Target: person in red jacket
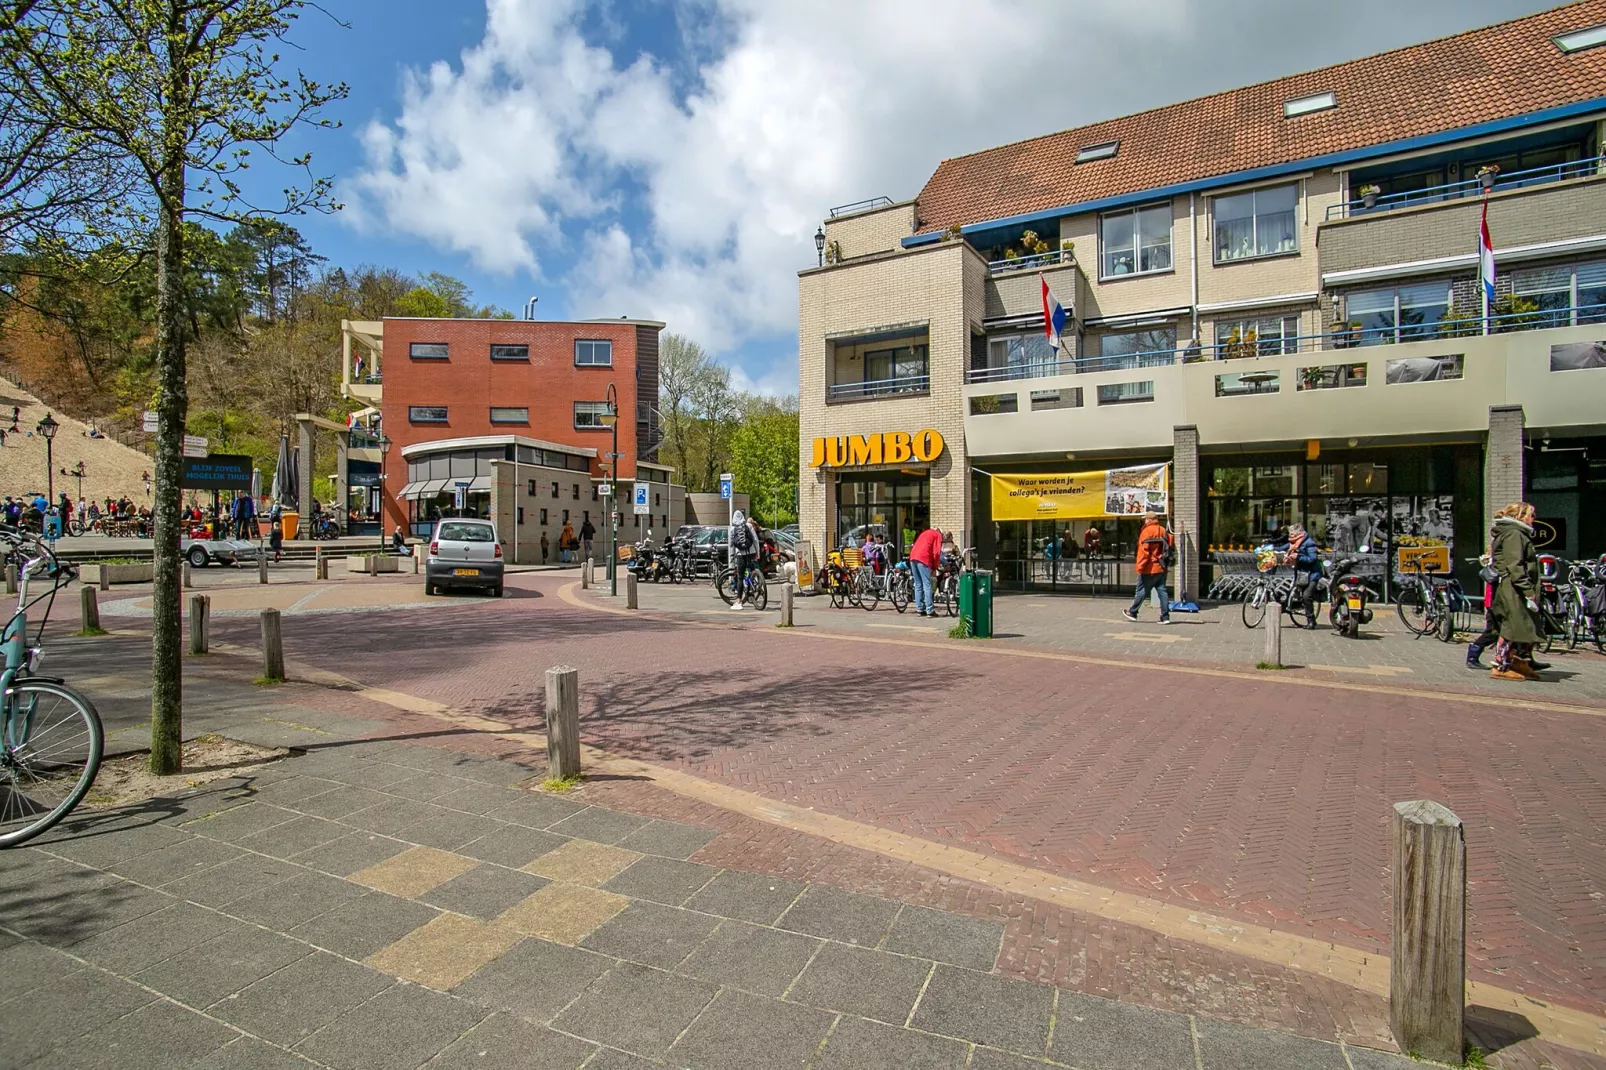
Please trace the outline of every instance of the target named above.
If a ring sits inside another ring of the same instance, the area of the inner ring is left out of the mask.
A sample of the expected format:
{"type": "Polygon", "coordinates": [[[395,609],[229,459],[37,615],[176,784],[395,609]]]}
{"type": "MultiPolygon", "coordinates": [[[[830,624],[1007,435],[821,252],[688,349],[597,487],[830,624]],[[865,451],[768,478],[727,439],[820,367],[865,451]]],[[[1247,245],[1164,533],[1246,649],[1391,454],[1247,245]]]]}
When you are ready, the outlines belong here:
{"type": "Polygon", "coordinates": [[[1135,563],[1137,576],[1134,600],[1130,608],[1123,611],[1123,616],[1130,621],[1138,621],[1138,611],[1153,590],[1158,590],[1160,605],[1160,624],[1171,624],[1166,583],[1167,560],[1174,541],[1158,513],[1147,512],[1139,535],[1135,563]]]}
{"type": "Polygon", "coordinates": [[[918,615],[925,617],[935,617],[933,590],[933,576],[940,560],[942,540],[942,534],[935,528],[925,528],[913,541],[908,556],[914,584],[914,600],[918,615]]]}

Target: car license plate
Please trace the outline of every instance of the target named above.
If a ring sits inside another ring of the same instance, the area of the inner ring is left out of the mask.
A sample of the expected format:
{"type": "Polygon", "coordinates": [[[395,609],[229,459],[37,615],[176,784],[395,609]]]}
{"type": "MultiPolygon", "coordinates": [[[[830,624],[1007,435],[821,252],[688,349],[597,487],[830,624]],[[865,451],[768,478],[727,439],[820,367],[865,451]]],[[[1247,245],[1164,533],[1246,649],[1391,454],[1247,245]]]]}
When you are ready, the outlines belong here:
{"type": "Polygon", "coordinates": [[[456,576],[478,576],[481,571],[477,569],[463,568],[456,568],[453,574],[456,576]]]}
{"type": "Polygon", "coordinates": [[[1363,604],[1361,599],[1357,597],[1349,597],[1347,600],[1348,607],[1352,610],[1359,610],[1363,608],[1363,604]]]}

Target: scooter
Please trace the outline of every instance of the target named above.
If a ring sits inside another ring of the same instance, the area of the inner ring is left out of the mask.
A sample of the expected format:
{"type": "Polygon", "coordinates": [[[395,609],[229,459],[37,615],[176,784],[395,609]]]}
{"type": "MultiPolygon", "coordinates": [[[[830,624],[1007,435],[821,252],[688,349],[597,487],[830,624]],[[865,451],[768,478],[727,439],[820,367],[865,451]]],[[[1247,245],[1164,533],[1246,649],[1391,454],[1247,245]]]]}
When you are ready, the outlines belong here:
{"type": "Polygon", "coordinates": [[[1365,582],[1351,571],[1358,562],[1357,557],[1347,557],[1330,566],[1328,586],[1331,605],[1329,613],[1330,623],[1339,634],[1352,638],[1359,638],[1361,625],[1372,622],[1373,612],[1368,603],[1373,594],[1365,582]]]}

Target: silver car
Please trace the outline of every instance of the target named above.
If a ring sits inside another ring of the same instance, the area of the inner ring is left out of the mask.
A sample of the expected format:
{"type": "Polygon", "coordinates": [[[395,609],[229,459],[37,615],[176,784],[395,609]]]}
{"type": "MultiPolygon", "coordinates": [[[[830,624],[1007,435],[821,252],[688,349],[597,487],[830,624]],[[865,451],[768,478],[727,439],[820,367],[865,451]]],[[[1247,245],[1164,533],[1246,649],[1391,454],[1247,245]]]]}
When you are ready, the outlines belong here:
{"type": "Polygon", "coordinates": [[[429,544],[425,565],[425,594],[431,595],[457,588],[488,589],[494,597],[501,597],[504,587],[504,557],[494,524],[489,520],[470,518],[444,518],[438,522],[429,544]]]}

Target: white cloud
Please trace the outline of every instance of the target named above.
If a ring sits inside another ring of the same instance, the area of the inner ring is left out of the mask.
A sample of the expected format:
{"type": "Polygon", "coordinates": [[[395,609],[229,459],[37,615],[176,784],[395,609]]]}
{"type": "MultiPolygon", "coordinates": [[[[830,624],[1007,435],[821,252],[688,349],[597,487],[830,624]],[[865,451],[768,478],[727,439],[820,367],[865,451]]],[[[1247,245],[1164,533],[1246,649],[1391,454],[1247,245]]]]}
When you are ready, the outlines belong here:
{"type": "MultiPolygon", "coordinates": [[[[623,66],[609,50],[582,38],[582,0],[488,0],[487,33],[452,66],[442,61],[407,78],[397,120],[364,131],[367,165],[347,192],[358,223],[408,232],[491,271],[543,275],[543,263],[571,262],[562,284],[574,314],[653,316],[719,353],[796,330],[796,270],[814,262],[813,233],[827,207],[874,195],[913,196],[940,158],[1415,40],[1535,6],[1521,0],[1425,0],[1389,24],[1386,41],[1365,9],[1401,13],[1381,0],[1361,0],[1343,21],[1315,0],[1235,0],[1203,10],[1185,0],[878,0],[681,0],[678,37],[623,66]]],[[[745,369],[745,382],[778,382],[775,367],[745,369]]],[[[610,26],[623,16],[617,2],[602,13],[610,26]]]]}

